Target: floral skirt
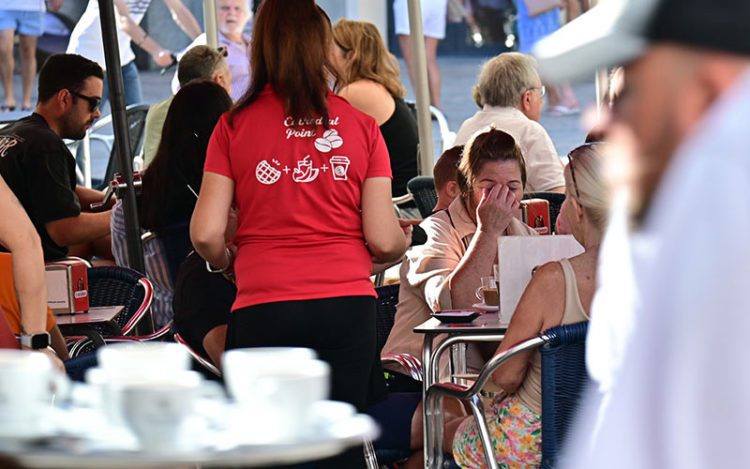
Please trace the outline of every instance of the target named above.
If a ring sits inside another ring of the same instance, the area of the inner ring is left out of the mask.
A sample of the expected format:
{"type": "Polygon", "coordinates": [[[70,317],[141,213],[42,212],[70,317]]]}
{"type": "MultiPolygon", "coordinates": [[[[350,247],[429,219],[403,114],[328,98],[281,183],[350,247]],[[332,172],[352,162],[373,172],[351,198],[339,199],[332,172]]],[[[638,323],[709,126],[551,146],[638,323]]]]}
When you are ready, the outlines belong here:
{"type": "MultiPolygon", "coordinates": [[[[493,447],[493,451],[501,468],[523,468],[538,467],[541,462],[541,417],[528,408],[514,395],[510,395],[492,403],[486,410],[488,427],[493,447]]],[[[486,467],[483,447],[476,424],[472,416],[461,423],[455,435],[453,446],[453,456],[457,464],[463,468],[477,468],[486,467]]]]}

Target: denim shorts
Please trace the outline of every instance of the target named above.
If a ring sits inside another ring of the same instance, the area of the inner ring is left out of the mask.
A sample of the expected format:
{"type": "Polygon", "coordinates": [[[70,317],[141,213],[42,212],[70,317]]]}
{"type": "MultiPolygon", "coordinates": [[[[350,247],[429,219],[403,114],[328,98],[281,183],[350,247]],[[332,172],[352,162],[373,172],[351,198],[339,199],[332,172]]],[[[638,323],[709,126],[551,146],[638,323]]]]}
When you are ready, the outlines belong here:
{"type": "Polygon", "coordinates": [[[44,13],[40,11],[0,10],[0,30],[14,30],[20,34],[34,36],[41,36],[44,31],[44,13]]]}

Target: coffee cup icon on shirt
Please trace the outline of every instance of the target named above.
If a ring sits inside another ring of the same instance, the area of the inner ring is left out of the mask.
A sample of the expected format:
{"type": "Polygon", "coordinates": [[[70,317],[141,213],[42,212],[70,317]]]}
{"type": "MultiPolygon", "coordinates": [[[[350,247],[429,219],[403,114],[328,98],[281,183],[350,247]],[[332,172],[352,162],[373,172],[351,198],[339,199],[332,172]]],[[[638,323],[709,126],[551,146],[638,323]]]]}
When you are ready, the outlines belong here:
{"type": "Polygon", "coordinates": [[[350,161],[348,157],[342,156],[332,156],[329,161],[332,169],[333,175],[334,180],[339,180],[344,181],[348,180],[347,174],[350,161]]]}

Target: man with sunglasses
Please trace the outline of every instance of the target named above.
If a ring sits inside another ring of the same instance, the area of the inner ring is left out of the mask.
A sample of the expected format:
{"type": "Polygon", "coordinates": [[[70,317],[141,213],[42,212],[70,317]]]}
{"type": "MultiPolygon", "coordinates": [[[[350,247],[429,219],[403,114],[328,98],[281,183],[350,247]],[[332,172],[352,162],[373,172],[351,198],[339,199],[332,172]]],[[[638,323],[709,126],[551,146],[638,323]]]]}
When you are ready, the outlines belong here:
{"type": "Polygon", "coordinates": [[[36,228],[41,239],[45,260],[50,261],[71,255],[89,257],[93,254],[108,259],[112,257],[109,245],[110,212],[88,213],[90,203],[102,200],[102,193],[76,184],[75,160],[62,139],[80,140],[94,121],[99,117],[103,82],[103,71],[96,63],[78,55],[59,54],[50,56],[41,69],[38,82],[38,101],[34,113],[0,130],[0,173],[25,209],[36,228]]]}

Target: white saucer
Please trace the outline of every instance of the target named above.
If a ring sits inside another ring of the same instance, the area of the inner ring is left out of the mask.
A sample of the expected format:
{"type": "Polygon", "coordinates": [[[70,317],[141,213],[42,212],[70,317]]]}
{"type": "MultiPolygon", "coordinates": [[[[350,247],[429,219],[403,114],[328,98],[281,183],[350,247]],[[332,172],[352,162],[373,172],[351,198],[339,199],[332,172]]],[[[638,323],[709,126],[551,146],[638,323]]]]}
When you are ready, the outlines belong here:
{"type": "Polygon", "coordinates": [[[472,305],[473,308],[479,311],[484,312],[494,312],[498,311],[499,307],[497,306],[490,306],[483,303],[477,303],[472,305]]]}

